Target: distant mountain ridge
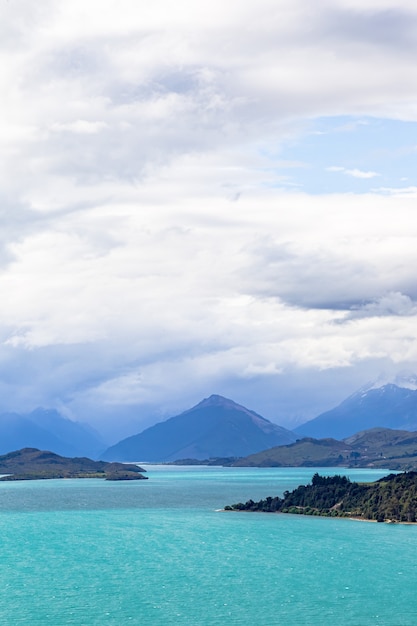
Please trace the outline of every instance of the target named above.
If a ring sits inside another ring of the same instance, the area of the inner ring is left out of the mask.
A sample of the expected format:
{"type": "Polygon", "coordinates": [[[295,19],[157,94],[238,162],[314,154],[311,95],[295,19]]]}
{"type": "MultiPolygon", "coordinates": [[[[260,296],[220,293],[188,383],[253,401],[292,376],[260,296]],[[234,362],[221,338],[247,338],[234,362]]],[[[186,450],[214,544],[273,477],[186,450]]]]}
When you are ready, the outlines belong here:
{"type": "Polygon", "coordinates": [[[240,457],[270,447],[290,443],[296,440],[294,433],[262,417],[253,411],[219,395],[212,395],[195,406],[176,416],[172,417],[149,428],[138,434],[125,439],[107,449],[101,457],[104,460],[163,462],[186,458],[205,459],[212,457],[240,457]]]}
{"type": "Polygon", "coordinates": [[[373,384],[363,387],[349,397],[336,407],[324,413],[294,429],[295,433],[302,436],[319,438],[330,437],[337,439],[343,439],[352,435],[356,432],[378,427],[412,431],[417,430],[417,378],[397,381],[398,384],[391,382],[382,385],[373,384]]]}
{"type": "Polygon", "coordinates": [[[6,454],[11,451],[26,448],[36,448],[44,450],[49,450],[57,454],[69,457],[80,456],[86,456],[97,457],[105,446],[100,437],[91,427],[65,418],[57,410],[38,408],[30,413],[23,415],[16,413],[0,413],[0,454],[6,454]]]}

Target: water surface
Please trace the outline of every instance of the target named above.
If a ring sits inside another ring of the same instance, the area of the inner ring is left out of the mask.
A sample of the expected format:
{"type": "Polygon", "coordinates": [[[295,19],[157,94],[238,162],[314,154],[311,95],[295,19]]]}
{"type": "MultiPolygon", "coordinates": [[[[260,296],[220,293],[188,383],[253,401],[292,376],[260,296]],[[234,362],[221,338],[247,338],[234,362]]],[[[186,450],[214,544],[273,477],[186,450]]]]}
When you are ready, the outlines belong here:
{"type": "MultiPolygon", "coordinates": [[[[270,626],[276,625],[297,626],[317,624],[408,626],[417,624],[415,593],[417,578],[417,526],[364,523],[350,520],[269,514],[218,512],[225,504],[276,495],[310,480],[315,468],[187,468],[148,466],[149,481],[114,483],[96,480],[38,481],[0,484],[1,567],[0,572],[0,623],[7,625],[23,624],[40,625],[149,625],[213,626],[219,624],[270,626]]],[[[364,470],[348,470],[351,480],[374,480],[388,472],[364,470]]],[[[326,469],[327,474],[341,473],[341,469],[326,469]]]]}

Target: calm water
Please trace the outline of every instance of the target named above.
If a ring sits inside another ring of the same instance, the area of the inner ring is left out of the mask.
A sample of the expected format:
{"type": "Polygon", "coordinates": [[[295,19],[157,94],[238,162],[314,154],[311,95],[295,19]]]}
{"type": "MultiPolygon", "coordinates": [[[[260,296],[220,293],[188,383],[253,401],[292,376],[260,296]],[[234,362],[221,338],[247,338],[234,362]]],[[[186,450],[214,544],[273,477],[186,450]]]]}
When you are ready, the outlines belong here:
{"type": "MultiPolygon", "coordinates": [[[[257,626],[348,625],[415,626],[417,622],[417,526],[376,524],[333,519],[283,515],[217,512],[227,503],[275,495],[309,481],[315,470],[310,468],[280,469],[149,467],[149,481],[110,483],[94,480],[39,481],[0,484],[0,622],[1,626],[28,625],[158,625],[207,626],[228,624],[257,626]]],[[[352,480],[374,480],[388,472],[349,470],[352,480]]]]}

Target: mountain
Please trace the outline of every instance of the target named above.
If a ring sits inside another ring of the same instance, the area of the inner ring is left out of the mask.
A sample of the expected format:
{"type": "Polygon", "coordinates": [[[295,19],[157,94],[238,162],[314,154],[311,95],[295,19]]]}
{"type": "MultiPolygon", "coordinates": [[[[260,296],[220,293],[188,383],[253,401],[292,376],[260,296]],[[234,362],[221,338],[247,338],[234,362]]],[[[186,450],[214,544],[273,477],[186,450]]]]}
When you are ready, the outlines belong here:
{"type": "Polygon", "coordinates": [[[105,446],[93,429],[86,425],[65,418],[58,411],[39,408],[25,416],[15,413],[6,413],[0,414],[0,454],[5,454],[11,451],[23,448],[37,448],[50,451],[67,456],[90,456],[97,457],[105,446]]]}
{"type": "Polygon", "coordinates": [[[86,458],[69,458],[57,455],[51,452],[30,448],[26,448],[0,456],[0,474],[5,474],[0,477],[0,481],[32,480],[41,479],[74,478],[103,478],[107,480],[138,480],[147,478],[142,475],[145,470],[135,465],[129,465],[118,463],[108,463],[101,461],[96,461],[86,458]]]}
{"type": "Polygon", "coordinates": [[[296,439],[292,432],[272,423],[254,412],[230,400],[218,395],[212,395],[192,408],[163,422],[157,424],[136,435],[130,437],[107,449],[101,458],[105,460],[162,462],[188,458],[205,459],[212,457],[235,457],[244,456],[271,446],[288,444],[296,439]]]}
{"type": "Polygon", "coordinates": [[[231,465],[243,467],[327,467],[331,466],[356,467],[376,467],[400,470],[417,470],[417,432],[412,432],[382,428],[376,428],[360,432],[341,441],[329,438],[323,439],[305,438],[298,440],[293,444],[271,448],[237,460],[231,465]]]}
{"type": "Polygon", "coordinates": [[[330,437],[337,439],[343,439],[357,432],[377,427],[412,431],[417,430],[417,386],[412,378],[384,384],[380,387],[375,383],[362,388],[333,409],[323,413],[293,430],[298,434],[302,436],[319,438],[330,437]]]}

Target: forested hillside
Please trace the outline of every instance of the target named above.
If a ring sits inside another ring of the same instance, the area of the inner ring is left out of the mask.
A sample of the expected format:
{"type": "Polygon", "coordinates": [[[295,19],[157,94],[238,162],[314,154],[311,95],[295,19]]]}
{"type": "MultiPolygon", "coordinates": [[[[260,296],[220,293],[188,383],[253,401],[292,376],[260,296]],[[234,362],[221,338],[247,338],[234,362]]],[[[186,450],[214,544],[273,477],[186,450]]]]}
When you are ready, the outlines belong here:
{"type": "Polygon", "coordinates": [[[338,476],[325,477],[315,474],[310,485],[300,486],[291,492],[284,492],[283,497],[268,497],[257,502],[250,500],[245,503],[238,503],[224,508],[228,510],[272,512],[339,517],[357,517],[369,520],[407,522],[416,522],[417,508],[417,472],[407,472],[400,474],[391,474],[374,483],[360,483],[352,482],[345,476],[338,476]]]}

